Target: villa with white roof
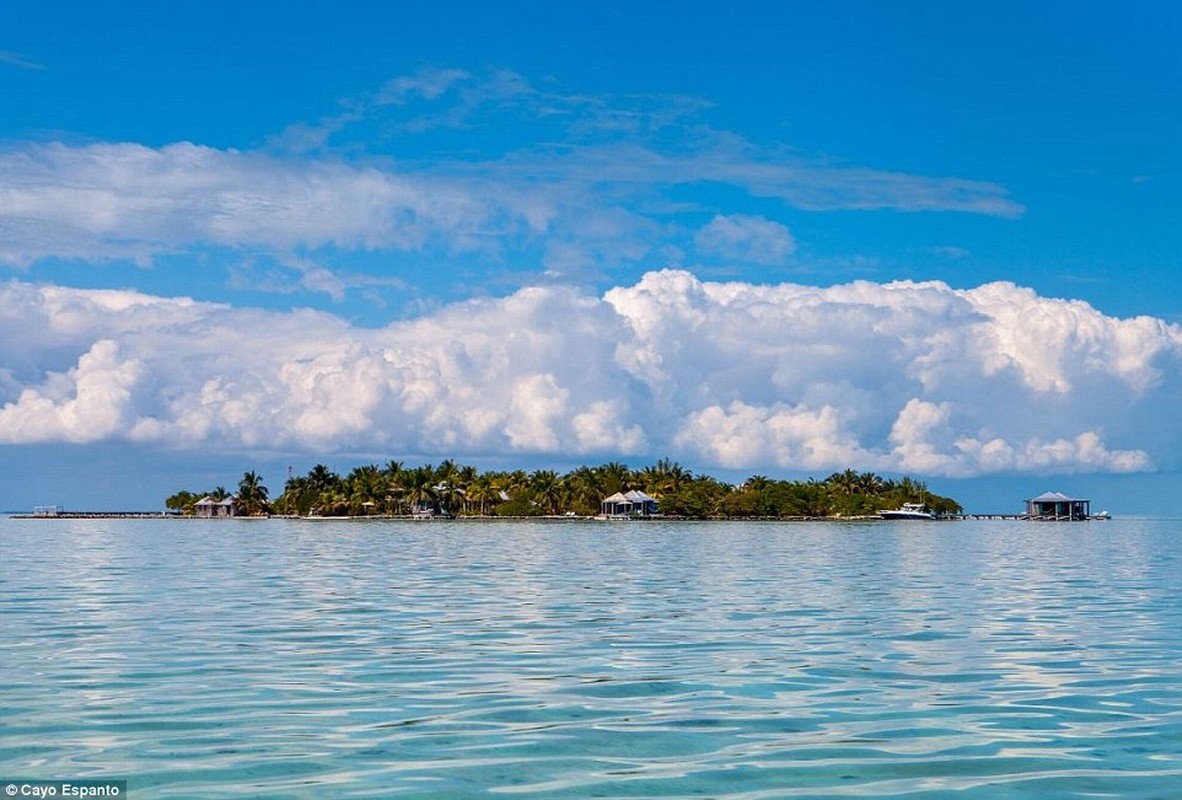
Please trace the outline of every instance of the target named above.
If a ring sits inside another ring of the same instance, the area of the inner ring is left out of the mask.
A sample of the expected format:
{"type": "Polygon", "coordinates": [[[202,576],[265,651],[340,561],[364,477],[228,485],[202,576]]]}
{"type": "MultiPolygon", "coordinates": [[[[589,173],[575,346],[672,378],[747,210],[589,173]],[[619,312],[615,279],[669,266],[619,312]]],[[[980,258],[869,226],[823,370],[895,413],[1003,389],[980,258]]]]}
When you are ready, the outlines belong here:
{"type": "Polygon", "coordinates": [[[633,490],[626,493],[617,492],[601,501],[601,516],[608,518],[641,517],[650,517],[657,514],[658,503],[656,499],[640,490],[633,490]]]}

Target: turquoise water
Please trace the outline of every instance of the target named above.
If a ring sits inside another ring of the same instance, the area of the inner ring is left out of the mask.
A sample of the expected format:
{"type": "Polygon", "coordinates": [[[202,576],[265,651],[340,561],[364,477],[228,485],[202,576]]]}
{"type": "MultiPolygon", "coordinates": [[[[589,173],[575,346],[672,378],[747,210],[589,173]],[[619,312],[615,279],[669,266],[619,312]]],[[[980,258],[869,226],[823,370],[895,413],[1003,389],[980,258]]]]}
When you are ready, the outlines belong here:
{"type": "Polygon", "coordinates": [[[0,520],[0,778],[127,778],[132,798],[290,797],[521,798],[1007,798],[1064,797],[1176,798],[1182,796],[1182,522],[1121,519],[1079,524],[1000,522],[767,524],[0,520]]]}

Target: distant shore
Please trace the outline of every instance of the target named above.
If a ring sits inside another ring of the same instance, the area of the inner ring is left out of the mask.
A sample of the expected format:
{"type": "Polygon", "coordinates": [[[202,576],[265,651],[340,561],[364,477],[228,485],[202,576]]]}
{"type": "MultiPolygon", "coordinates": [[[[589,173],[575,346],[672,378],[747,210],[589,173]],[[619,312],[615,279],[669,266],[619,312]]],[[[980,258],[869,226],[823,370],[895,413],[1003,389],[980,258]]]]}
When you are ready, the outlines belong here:
{"type": "Polygon", "coordinates": [[[746,517],[701,519],[673,516],[656,516],[641,518],[565,515],[533,515],[517,516],[495,515],[426,516],[410,515],[312,515],[304,516],[275,514],[208,518],[171,511],[60,511],[54,514],[15,512],[6,515],[11,519],[30,519],[43,520],[66,519],[158,519],[220,522],[247,520],[348,521],[476,522],[527,521],[560,522],[599,521],[613,522],[756,521],[853,521],[881,519],[875,515],[847,516],[812,516],[746,517]]]}
{"type": "MultiPolygon", "coordinates": [[[[263,520],[272,519],[323,522],[361,521],[462,522],[511,522],[515,521],[570,522],[590,521],[619,522],[807,522],[827,521],[832,522],[888,521],[877,515],[835,516],[787,516],[715,518],[704,519],[672,516],[643,518],[607,518],[599,516],[538,515],[520,516],[488,515],[441,516],[429,517],[406,515],[310,516],[274,515],[241,516],[218,518],[203,518],[171,511],[60,511],[55,514],[7,513],[9,519],[31,520],[140,519],[183,520],[222,522],[233,520],[263,520]]],[[[934,521],[979,520],[1017,520],[1030,518],[1022,514],[976,513],[948,514],[934,521]]]]}
{"type": "Polygon", "coordinates": [[[43,519],[47,520],[58,519],[181,519],[182,515],[178,512],[166,511],[81,511],[76,512],[58,511],[52,514],[38,513],[9,513],[9,519],[43,519]]]}

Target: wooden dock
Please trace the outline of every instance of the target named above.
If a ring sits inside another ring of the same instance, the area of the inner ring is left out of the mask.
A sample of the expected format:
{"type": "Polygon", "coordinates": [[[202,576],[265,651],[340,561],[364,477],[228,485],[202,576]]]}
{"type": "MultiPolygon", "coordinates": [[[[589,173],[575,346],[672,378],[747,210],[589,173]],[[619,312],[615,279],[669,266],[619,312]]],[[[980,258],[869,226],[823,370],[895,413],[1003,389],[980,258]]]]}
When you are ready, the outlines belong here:
{"type": "Polygon", "coordinates": [[[43,520],[66,519],[177,519],[181,516],[178,512],[118,511],[59,511],[52,513],[37,513],[13,514],[8,518],[15,519],[34,519],[43,520]]]}
{"type": "Polygon", "coordinates": [[[1102,521],[1110,518],[1105,515],[1092,515],[1087,517],[1053,516],[1033,516],[1023,513],[963,513],[954,515],[949,515],[942,518],[960,520],[999,520],[1045,522],[1092,521],[1102,521]]]}

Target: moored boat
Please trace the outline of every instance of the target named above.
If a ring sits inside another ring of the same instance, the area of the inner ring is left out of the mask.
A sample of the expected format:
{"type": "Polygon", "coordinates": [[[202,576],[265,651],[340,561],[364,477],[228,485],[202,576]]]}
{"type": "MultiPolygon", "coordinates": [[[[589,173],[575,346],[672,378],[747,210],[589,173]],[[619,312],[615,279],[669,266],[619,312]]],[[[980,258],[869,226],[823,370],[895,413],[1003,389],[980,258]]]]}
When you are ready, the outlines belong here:
{"type": "Polygon", "coordinates": [[[934,520],[937,518],[935,514],[928,510],[925,504],[921,503],[904,503],[900,508],[888,510],[879,510],[878,515],[881,519],[901,520],[934,520]]]}

